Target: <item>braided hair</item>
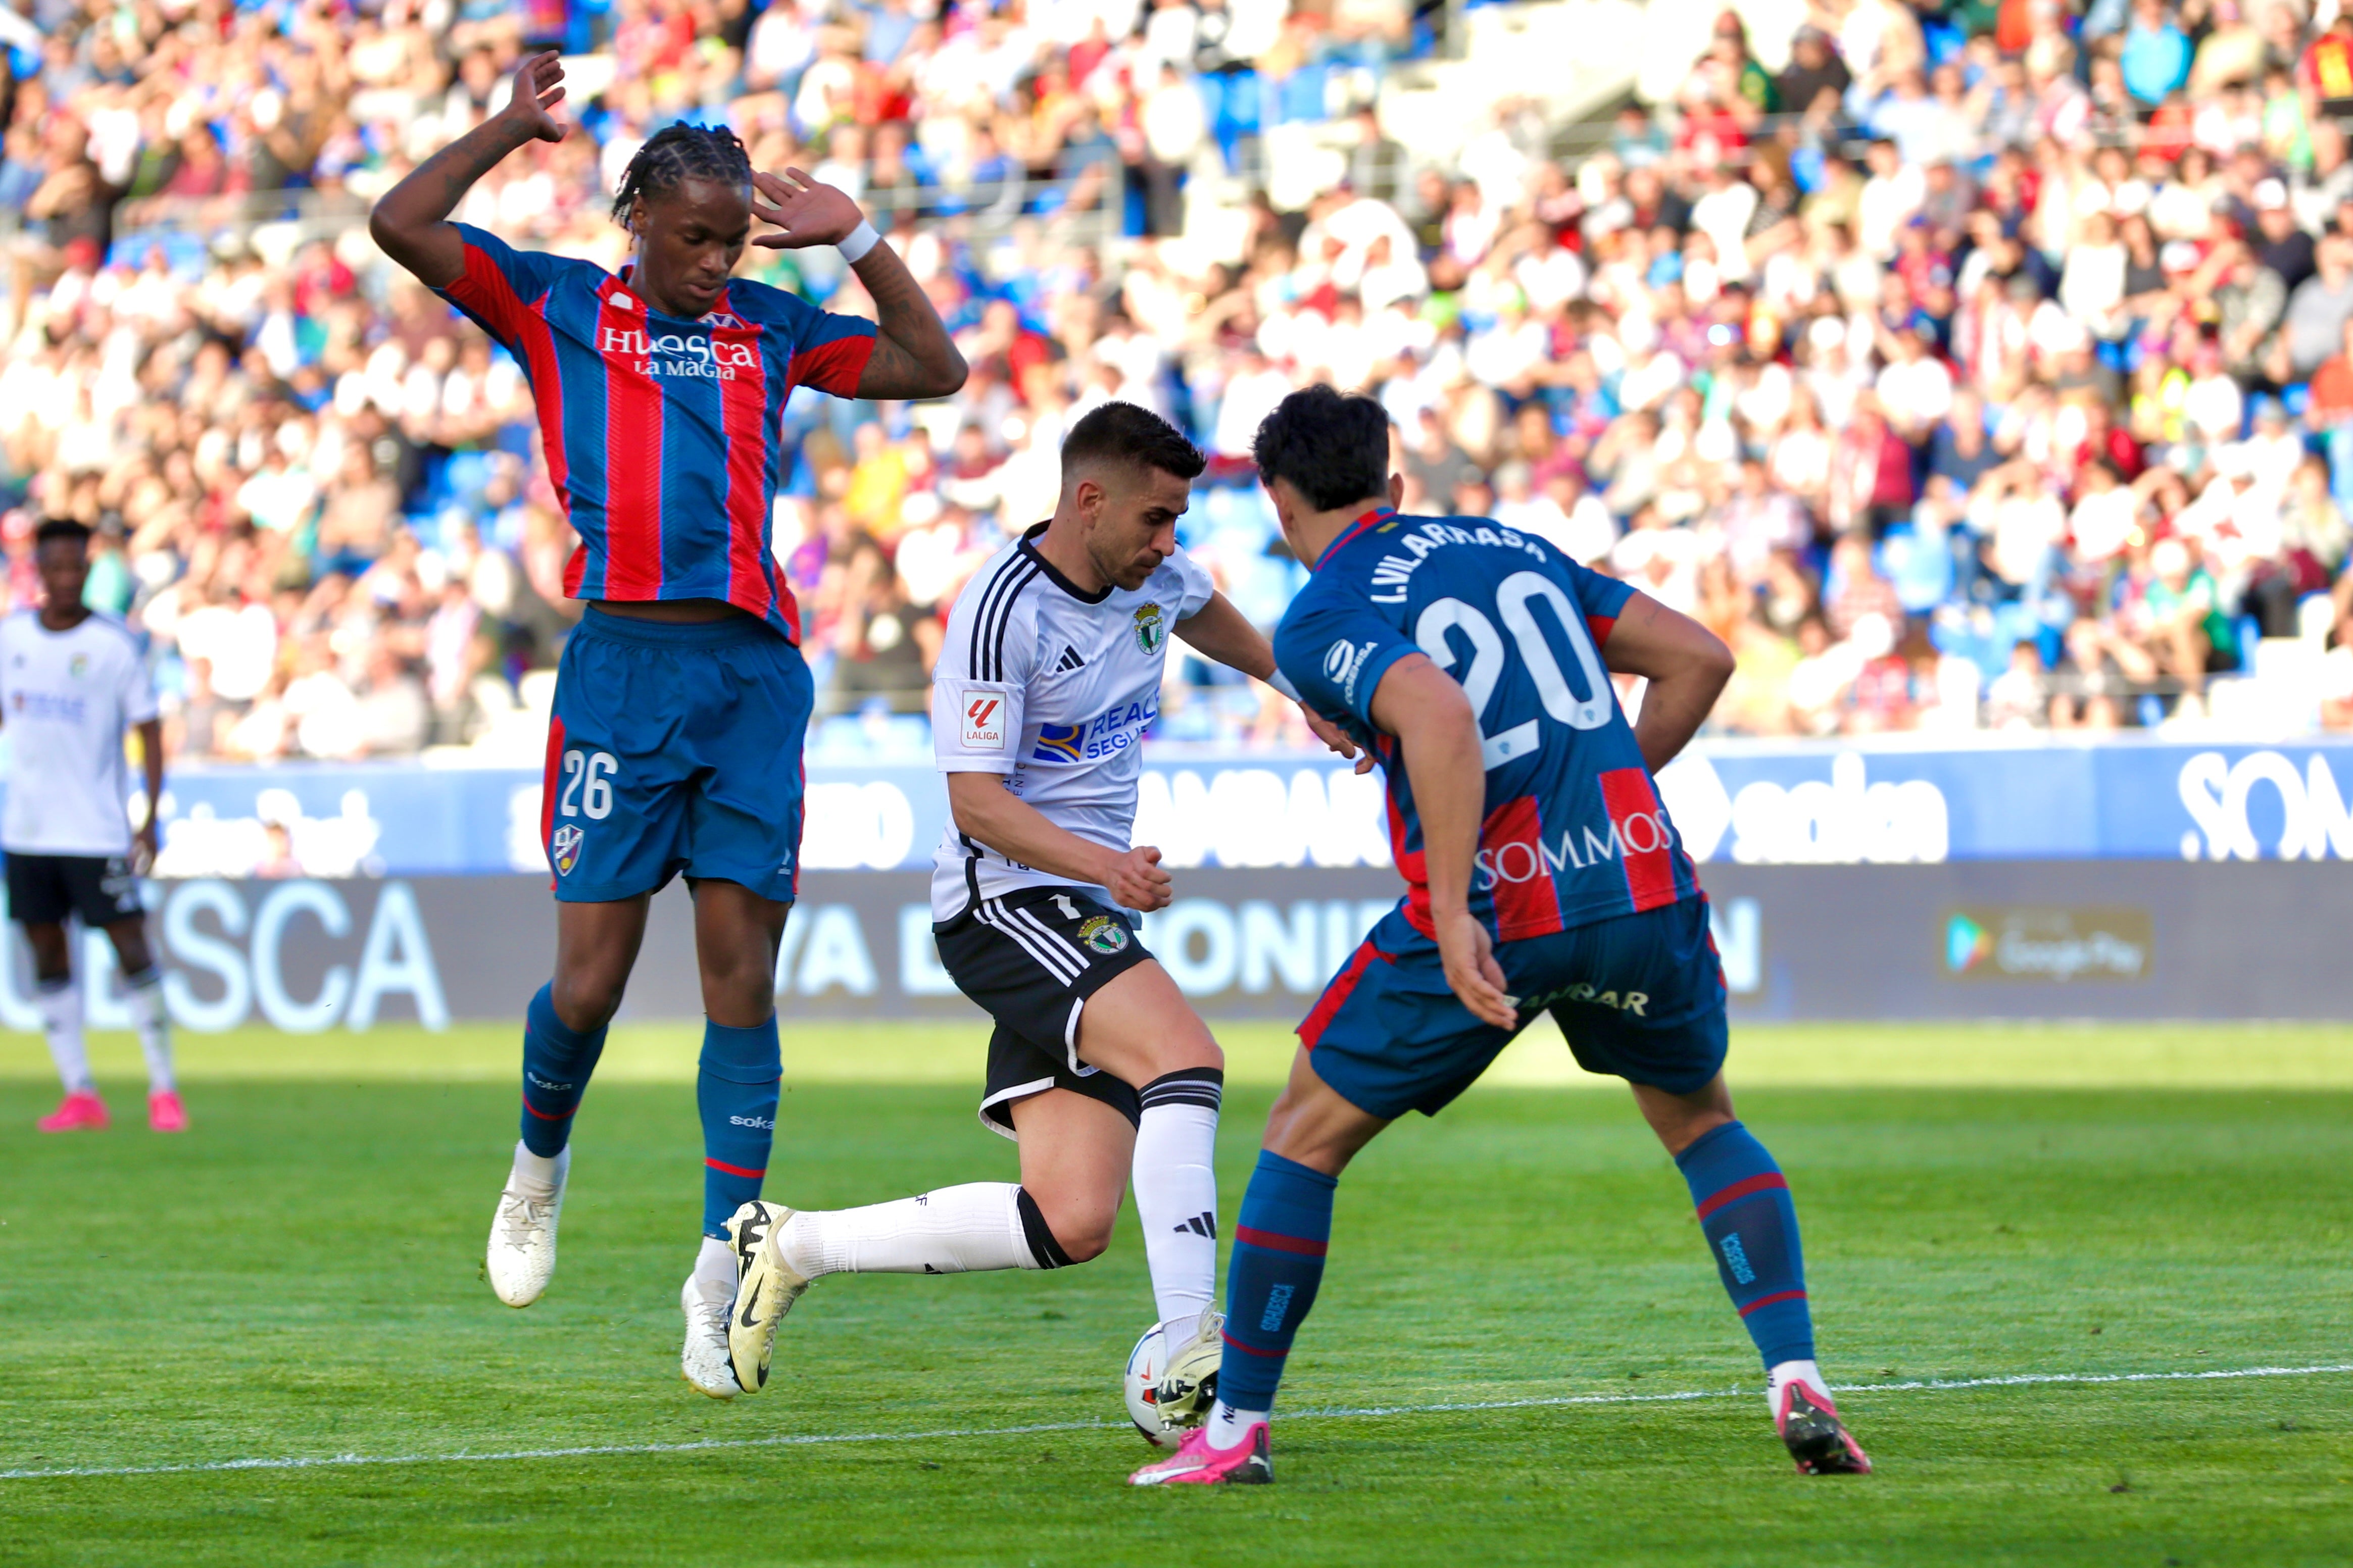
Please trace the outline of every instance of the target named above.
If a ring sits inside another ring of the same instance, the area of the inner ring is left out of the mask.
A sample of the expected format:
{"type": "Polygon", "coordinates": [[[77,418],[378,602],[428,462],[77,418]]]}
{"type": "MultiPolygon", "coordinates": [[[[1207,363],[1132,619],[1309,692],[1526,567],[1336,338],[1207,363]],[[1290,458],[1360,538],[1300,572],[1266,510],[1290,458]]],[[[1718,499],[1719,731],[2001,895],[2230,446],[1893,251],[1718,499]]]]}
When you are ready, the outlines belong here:
{"type": "Polygon", "coordinates": [[[723,125],[709,127],[680,122],[663,128],[641,146],[627,166],[612,207],[613,219],[626,228],[629,226],[629,215],[639,199],[651,194],[675,190],[691,179],[704,179],[743,187],[749,184],[753,172],[746,146],[732,130],[723,125]]]}

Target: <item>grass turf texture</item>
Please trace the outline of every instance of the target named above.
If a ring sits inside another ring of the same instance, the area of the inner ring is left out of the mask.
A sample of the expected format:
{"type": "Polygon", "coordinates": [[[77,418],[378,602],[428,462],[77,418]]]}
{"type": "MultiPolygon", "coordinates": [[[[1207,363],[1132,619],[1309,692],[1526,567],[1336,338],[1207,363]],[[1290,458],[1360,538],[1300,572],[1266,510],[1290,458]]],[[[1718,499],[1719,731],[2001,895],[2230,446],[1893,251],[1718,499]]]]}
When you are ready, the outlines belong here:
{"type": "MultiPolygon", "coordinates": [[[[1147,1450],[1122,1428],[385,1467],[0,1480],[0,1562],[227,1563],[1413,1561],[1447,1552],[1471,1561],[2191,1563],[2343,1562],[2353,1551],[2353,1376],[1850,1393],[1842,1402],[1882,1472],[1861,1481],[1791,1476],[1765,1420],[1755,1359],[1716,1287],[1679,1179],[1619,1092],[1490,1089],[1385,1135],[1342,1182],[1331,1274],[1291,1367],[1287,1410],[1742,1389],[1737,1398],[1287,1420],[1273,1489],[1165,1495],[1118,1484],[1147,1450]]],[[[526,1313],[499,1308],[475,1272],[513,1120],[512,1029],[186,1040],[196,1132],[37,1138],[29,1121],[54,1100],[37,1040],[0,1044],[0,1470],[768,1439],[1117,1420],[1115,1373],[1150,1304],[1133,1223],[1103,1260],[1058,1274],[822,1280],[784,1331],[777,1387],[725,1405],[678,1381],[676,1289],[691,1258],[700,1190],[688,1030],[630,1033],[585,1107],[556,1285],[526,1313]]],[[[1829,1372],[1846,1384],[2039,1373],[2172,1373],[2343,1363],[2353,1095],[2327,1089],[2035,1088],[2097,1070],[2127,1082],[2341,1084],[2353,1035],[2328,1030],[1810,1030],[1739,1031],[1733,1065],[1744,1112],[1792,1173],[1829,1372]],[[1947,1088],[1804,1089],[1808,1076],[1910,1075],[1947,1088]]],[[[1011,1150],[974,1125],[970,1031],[795,1029],[771,1194],[827,1206],[1013,1173],[1011,1150]],[[899,1082],[817,1082],[818,1062],[899,1082]]],[[[1230,1216],[1262,1121],[1279,1034],[1227,1030],[1245,1088],[1229,1099],[1219,1172],[1230,1216]]],[[[126,1041],[101,1041],[101,1065],[133,1061],[126,1041]]],[[[114,1081],[118,1115],[137,1108],[136,1082],[114,1081]]]]}

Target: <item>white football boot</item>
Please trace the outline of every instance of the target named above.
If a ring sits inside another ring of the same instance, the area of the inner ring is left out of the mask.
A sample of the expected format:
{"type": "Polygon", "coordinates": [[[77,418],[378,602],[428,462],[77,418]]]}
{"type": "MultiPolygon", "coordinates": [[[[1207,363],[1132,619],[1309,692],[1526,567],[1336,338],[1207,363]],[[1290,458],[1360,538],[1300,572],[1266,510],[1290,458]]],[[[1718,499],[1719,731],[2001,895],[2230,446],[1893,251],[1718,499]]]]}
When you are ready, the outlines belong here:
{"type": "Polygon", "coordinates": [[[554,1158],[553,1182],[534,1181],[521,1171],[522,1150],[498,1202],[486,1251],[485,1274],[499,1300],[517,1310],[531,1305],[543,1293],[554,1271],[557,1254],[557,1226],[568,1176],[571,1152],[568,1147],[554,1158]]]}
{"type": "Polygon", "coordinates": [[[685,1335],[681,1357],[681,1375],[697,1391],[714,1399],[732,1399],[741,1391],[730,1362],[728,1317],[730,1304],[728,1285],[698,1271],[688,1279],[681,1289],[681,1306],[685,1321],[685,1335]]]}
{"type": "Polygon", "coordinates": [[[1201,1314],[1196,1331],[1185,1344],[1171,1348],[1155,1393],[1155,1405],[1164,1421],[1174,1427],[1187,1428],[1200,1425],[1215,1405],[1218,1374],[1222,1362],[1224,1313],[1211,1310],[1201,1314]]]}
{"type": "Polygon", "coordinates": [[[776,1326],[807,1288],[809,1280],[786,1263],[779,1238],[796,1210],[755,1201],[743,1205],[727,1223],[739,1275],[734,1300],[725,1321],[725,1333],[735,1381],[748,1393],[757,1393],[767,1382],[776,1326]]]}

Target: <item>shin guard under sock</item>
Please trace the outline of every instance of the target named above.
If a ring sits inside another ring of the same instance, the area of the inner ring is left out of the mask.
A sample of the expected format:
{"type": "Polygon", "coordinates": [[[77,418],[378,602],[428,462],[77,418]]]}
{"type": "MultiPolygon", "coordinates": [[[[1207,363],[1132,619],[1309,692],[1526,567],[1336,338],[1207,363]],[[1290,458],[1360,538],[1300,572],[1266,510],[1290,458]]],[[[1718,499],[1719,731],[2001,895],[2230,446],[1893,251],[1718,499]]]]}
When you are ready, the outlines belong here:
{"type": "Polygon", "coordinates": [[[923,1194],[848,1210],[796,1212],[776,1237],[788,1266],[807,1279],[835,1273],[905,1273],[936,1275],[1009,1269],[1045,1269],[1067,1266],[1071,1261],[1029,1193],[1013,1184],[978,1183],[933,1190],[923,1194]]]}
{"type": "Polygon", "coordinates": [[[1689,1188],[1723,1284],[1768,1369],[1786,1361],[1812,1361],[1815,1352],[1797,1218],[1786,1181],[1768,1152],[1739,1121],[1732,1121],[1702,1135],[1674,1158],[1689,1188]]]}
{"type": "Polygon", "coordinates": [[[1241,1200],[1229,1260],[1224,1354],[1218,1393],[1221,1402],[1245,1411],[1271,1410],[1293,1340],[1315,1299],[1327,1251],[1336,1178],[1263,1150],[1241,1200]]]}
{"type": "Polygon", "coordinates": [[[601,1026],[591,1032],[574,1031],[555,1014],[551,984],[543,986],[528,1005],[525,1031],[521,1136],[526,1150],[543,1158],[553,1158],[566,1147],[574,1116],[605,1045],[606,1030],[601,1026]]]}
{"type": "Polygon", "coordinates": [[[152,963],[146,969],[123,977],[125,996],[135,1025],[148,1072],[151,1094],[176,1089],[168,1014],[165,1004],[163,973],[152,963]]]}
{"type": "Polygon", "coordinates": [[[1222,1078],[1219,1068],[1198,1068],[1164,1075],[1140,1090],[1142,1108],[1133,1159],[1132,1180],[1158,1314],[1162,1321],[1186,1329],[1213,1302],[1217,1244],[1217,1189],[1213,1161],[1222,1078]]]}
{"type": "Polygon", "coordinates": [[[758,1198],[771,1149],[780,1089],[780,1047],[774,1015],[753,1028],[735,1028],[707,1021],[699,1068],[697,1098],[705,1150],[703,1235],[724,1237],[726,1222],[743,1204],[758,1198]]]}
{"type": "Polygon", "coordinates": [[[36,1001],[46,1040],[64,1090],[69,1094],[93,1092],[95,1087],[84,1040],[82,994],[72,975],[39,980],[36,988],[36,1001]]]}

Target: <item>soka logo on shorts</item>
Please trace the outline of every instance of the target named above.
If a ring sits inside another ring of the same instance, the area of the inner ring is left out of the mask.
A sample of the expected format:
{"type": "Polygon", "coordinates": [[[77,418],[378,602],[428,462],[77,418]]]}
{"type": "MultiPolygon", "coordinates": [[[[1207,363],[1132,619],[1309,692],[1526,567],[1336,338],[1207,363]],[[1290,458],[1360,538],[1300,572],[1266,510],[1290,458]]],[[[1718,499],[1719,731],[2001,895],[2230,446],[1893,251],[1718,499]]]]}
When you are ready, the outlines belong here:
{"type": "Polygon", "coordinates": [[[1098,953],[1113,954],[1124,950],[1130,942],[1130,934],[1124,923],[1104,916],[1097,915],[1088,918],[1078,929],[1077,935],[1080,942],[1098,953]]]}
{"type": "Polygon", "coordinates": [[[563,824],[555,829],[550,839],[550,858],[554,869],[560,875],[567,875],[577,865],[585,839],[584,830],[575,824],[563,824]]]}
{"type": "Polygon", "coordinates": [[[968,688],[961,690],[959,698],[961,711],[960,743],[968,750],[1003,751],[1006,747],[1005,704],[1002,693],[968,688]]]}

